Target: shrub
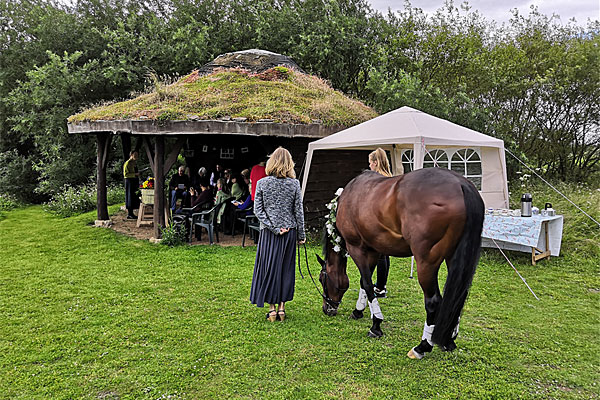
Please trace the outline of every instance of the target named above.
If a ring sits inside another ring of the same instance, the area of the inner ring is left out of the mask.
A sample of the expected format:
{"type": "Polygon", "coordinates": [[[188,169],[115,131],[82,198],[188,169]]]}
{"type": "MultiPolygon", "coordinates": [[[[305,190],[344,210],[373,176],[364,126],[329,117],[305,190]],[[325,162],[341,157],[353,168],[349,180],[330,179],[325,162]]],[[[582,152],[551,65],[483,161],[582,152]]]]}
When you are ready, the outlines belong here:
{"type": "Polygon", "coordinates": [[[20,204],[17,199],[13,196],[8,194],[0,194],[0,214],[5,211],[8,211],[18,207],[20,204]]]}
{"type": "MultiPolygon", "coordinates": [[[[62,217],[68,217],[90,211],[96,208],[97,198],[96,184],[87,184],[77,187],[73,187],[68,185],[64,186],[62,190],[52,197],[50,201],[43,206],[46,210],[62,217]]],[[[110,186],[107,191],[107,201],[108,205],[117,204],[124,201],[124,189],[120,186],[110,186]]]]}
{"type": "Polygon", "coordinates": [[[171,224],[160,231],[162,231],[162,237],[161,244],[173,247],[183,245],[187,243],[186,239],[187,235],[185,226],[183,225],[171,224]]]}

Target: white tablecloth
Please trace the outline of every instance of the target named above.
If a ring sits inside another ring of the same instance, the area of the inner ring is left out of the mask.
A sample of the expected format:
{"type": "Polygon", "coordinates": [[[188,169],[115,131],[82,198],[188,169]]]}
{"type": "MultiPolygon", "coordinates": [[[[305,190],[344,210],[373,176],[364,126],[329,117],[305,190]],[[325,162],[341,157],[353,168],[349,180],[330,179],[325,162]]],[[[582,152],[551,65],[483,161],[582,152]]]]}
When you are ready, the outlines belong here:
{"type": "Polygon", "coordinates": [[[497,248],[492,239],[503,249],[521,251],[530,253],[532,247],[536,247],[542,251],[546,251],[545,236],[545,231],[542,221],[548,221],[549,245],[552,256],[559,256],[562,238],[563,218],[560,214],[552,217],[544,216],[521,217],[503,216],[485,215],[482,236],[482,246],[497,248]]]}

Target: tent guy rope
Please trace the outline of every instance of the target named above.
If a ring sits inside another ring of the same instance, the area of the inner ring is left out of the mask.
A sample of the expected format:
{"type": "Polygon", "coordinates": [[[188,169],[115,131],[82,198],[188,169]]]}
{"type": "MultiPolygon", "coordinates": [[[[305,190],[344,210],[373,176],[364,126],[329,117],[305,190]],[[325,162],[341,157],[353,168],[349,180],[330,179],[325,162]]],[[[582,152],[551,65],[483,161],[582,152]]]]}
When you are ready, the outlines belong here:
{"type": "Polygon", "coordinates": [[[507,152],[523,165],[530,170],[533,174],[539,178],[550,187],[559,194],[565,199],[579,210],[600,227],[600,222],[597,221],[591,216],[557,189],[542,177],[533,169],[517,157],[511,152],[507,149],[504,150],[507,152]]]}
{"type": "Polygon", "coordinates": [[[492,237],[491,239],[494,243],[498,249],[508,262],[529,290],[538,301],[540,300],[538,297],[527,283],[525,279],[523,277],[518,271],[497,243],[492,237]]]}

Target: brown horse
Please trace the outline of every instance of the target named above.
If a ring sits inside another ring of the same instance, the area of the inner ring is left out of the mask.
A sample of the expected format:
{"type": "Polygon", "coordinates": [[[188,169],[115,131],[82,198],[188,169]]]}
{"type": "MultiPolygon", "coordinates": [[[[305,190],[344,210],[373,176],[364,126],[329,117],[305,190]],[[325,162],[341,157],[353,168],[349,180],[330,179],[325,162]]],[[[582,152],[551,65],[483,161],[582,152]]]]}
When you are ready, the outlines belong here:
{"type": "Polygon", "coordinates": [[[366,171],[348,183],[338,200],[335,225],[342,239],[338,253],[326,231],[323,252],[325,260],[317,256],[322,266],[320,280],[323,287],[323,311],[328,315],[335,315],[342,298],[349,285],[346,269],[346,251],[358,266],[361,276],[361,289],[357,306],[352,315],[356,319],[360,318],[368,300],[373,322],[368,336],[379,337],[383,334],[380,327],[383,318],[370,276],[380,255],[407,257],[413,255],[417,264],[418,281],[424,293],[426,320],[421,343],[410,350],[407,356],[420,359],[437,344],[444,350],[451,351],[456,348],[454,341],[458,332],[458,323],[474,274],[480,253],[481,234],[484,216],[484,203],[475,186],[457,173],[445,169],[428,168],[389,178],[370,171],[366,171]],[[443,260],[447,264],[448,274],[442,297],[438,284],[438,271],[443,260]]]}

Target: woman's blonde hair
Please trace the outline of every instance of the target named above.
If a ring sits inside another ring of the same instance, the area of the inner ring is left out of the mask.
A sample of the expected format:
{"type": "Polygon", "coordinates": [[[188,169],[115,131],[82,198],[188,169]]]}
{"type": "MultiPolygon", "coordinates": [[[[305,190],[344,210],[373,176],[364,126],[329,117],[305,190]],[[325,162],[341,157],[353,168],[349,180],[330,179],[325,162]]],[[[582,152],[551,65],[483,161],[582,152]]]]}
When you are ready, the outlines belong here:
{"type": "Polygon", "coordinates": [[[266,164],[265,171],[267,175],[274,176],[278,178],[297,178],[294,170],[295,165],[289,152],[289,151],[282,147],[278,147],[270,156],[266,164]]]}
{"type": "Polygon", "coordinates": [[[389,177],[393,176],[390,170],[390,165],[386,154],[384,150],[380,148],[378,148],[369,154],[369,162],[376,162],[377,165],[375,171],[380,174],[389,177]]]}

